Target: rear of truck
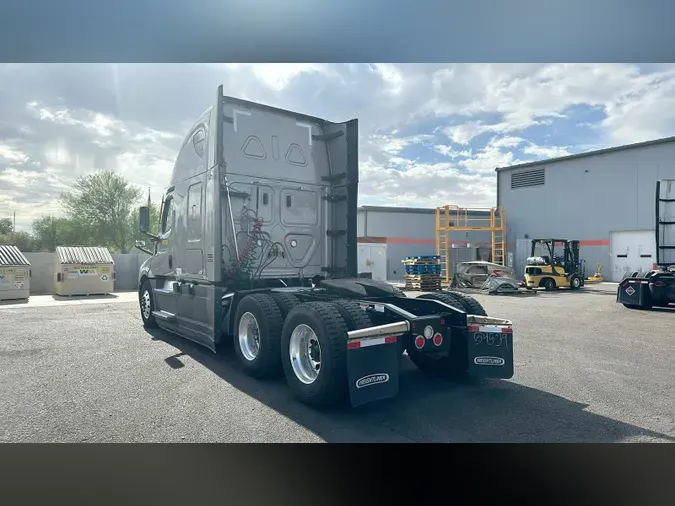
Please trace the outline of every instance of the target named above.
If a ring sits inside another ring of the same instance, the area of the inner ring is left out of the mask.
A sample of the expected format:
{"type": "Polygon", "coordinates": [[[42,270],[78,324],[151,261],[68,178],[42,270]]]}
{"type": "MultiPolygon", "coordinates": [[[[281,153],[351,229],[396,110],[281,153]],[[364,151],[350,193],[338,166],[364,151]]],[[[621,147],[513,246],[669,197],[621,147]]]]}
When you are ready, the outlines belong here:
{"type": "Polygon", "coordinates": [[[358,120],[335,123],[318,118],[228,97],[220,100],[222,121],[217,158],[223,160],[220,166],[223,281],[232,286],[245,279],[249,285],[273,284],[273,280],[309,280],[316,278],[357,277],[356,224],[358,187],[358,120]]]}

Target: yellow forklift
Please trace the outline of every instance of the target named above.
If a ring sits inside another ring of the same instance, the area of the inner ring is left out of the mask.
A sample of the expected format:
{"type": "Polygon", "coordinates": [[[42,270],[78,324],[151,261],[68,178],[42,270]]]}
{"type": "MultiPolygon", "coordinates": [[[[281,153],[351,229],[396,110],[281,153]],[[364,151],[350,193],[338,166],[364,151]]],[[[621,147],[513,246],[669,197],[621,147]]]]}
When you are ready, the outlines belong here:
{"type": "Polygon", "coordinates": [[[562,287],[577,290],[584,286],[584,275],[582,265],[579,258],[579,241],[563,239],[532,239],[531,254],[527,259],[525,271],[525,283],[528,290],[535,288],[542,287],[549,291],[562,287]],[[556,255],[556,245],[562,245],[562,254],[556,255]]]}

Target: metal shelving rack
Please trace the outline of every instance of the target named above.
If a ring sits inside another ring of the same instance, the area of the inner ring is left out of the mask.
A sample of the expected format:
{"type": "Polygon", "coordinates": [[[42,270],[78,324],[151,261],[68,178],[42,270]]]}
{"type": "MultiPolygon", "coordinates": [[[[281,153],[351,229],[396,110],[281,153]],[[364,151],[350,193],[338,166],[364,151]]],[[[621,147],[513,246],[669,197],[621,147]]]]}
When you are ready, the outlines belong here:
{"type": "Polygon", "coordinates": [[[505,265],[506,234],[506,219],[504,207],[482,208],[461,208],[456,206],[447,205],[436,208],[436,251],[440,258],[442,283],[450,284],[452,278],[451,267],[451,252],[452,248],[451,233],[456,232],[480,231],[491,233],[491,262],[501,265],[505,265]]]}

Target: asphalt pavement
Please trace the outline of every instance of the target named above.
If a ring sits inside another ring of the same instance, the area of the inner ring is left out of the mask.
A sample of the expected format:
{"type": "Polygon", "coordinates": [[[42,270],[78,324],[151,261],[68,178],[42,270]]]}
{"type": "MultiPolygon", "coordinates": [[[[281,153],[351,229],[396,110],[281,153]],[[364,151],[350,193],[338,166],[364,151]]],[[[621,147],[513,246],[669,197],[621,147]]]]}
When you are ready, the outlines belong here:
{"type": "Polygon", "coordinates": [[[675,310],[645,312],[628,310],[615,303],[613,290],[561,291],[531,297],[477,296],[490,315],[512,319],[514,326],[515,378],[465,383],[430,380],[406,361],[401,377],[401,392],[397,398],[355,409],[345,406],[321,412],[299,404],[291,396],[284,380],[258,381],[242,375],[229,346],[217,354],[159,330],[150,334],[143,329],[134,295],[53,303],[0,306],[0,442],[619,442],[675,442],[675,347],[671,330],[675,324],[675,310]]]}

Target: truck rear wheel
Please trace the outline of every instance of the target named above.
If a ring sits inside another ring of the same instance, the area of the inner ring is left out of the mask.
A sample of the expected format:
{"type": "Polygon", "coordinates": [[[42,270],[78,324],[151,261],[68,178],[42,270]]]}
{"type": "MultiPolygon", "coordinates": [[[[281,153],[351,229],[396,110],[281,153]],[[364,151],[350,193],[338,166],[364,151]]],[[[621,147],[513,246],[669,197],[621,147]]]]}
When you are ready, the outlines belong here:
{"type": "Polygon", "coordinates": [[[294,295],[289,293],[281,292],[270,292],[270,296],[274,299],[278,306],[284,319],[292,309],[301,303],[299,299],[294,295]]]}
{"type": "Polygon", "coordinates": [[[419,296],[416,298],[423,299],[437,300],[439,301],[465,311],[466,311],[463,301],[456,297],[450,293],[427,293],[419,296]]]}
{"type": "Polygon", "coordinates": [[[296,398],[306,404],[316,406],[326,406],[336,403],[346,397],[348,390],[346,360],[346,345],[345,334],[348,330],[348,326],[337,306],[329,302],[308,302],[295,307],[288,315],[284,324],[281,336],[282,362],[284,372],[289,386],[296,398]]]}
{"type": "Polygon", "coordinates": [[[372,322],[369,316],[359,305],[359,304],[353,301],[345,299],[338,299],[331,302],[339,311],[346,323],[349,331],[367,328],[372,326],[372,322]]]}
{"type": "Polygon", "coordinates": [[[280,310],[274,299],[268,294],[251,294],[242,298],[237,307],[234,325],[234,346],[236,355],[246,374],[258,378],[265,378],[279,375],[281,371],[280,354],[280,338],[283,325],[283,318],[280,310]]]}
{"type": "Polygon", "coordinates": [[[466,294],[459,292],[453,291],[448,292],[456,298],[463,302],[466,312],[473,315],[482,316],[488,316],[488,315],[483,306],[474,298],[466,294]]]}

